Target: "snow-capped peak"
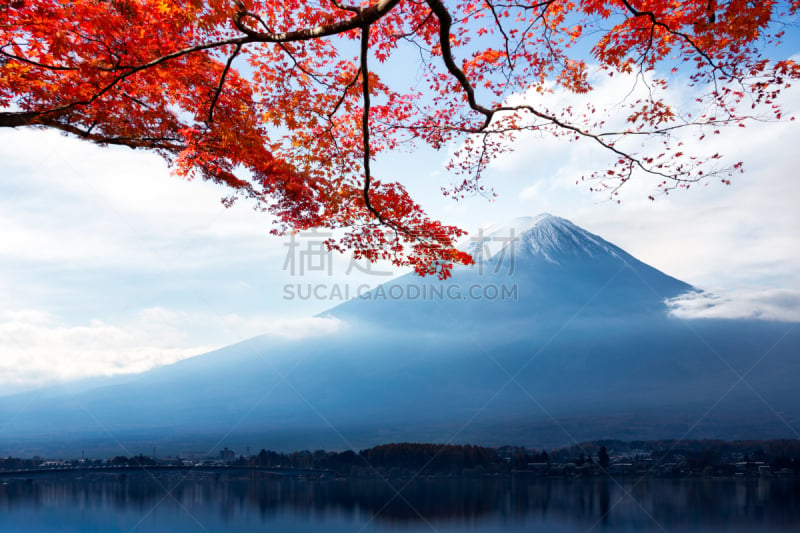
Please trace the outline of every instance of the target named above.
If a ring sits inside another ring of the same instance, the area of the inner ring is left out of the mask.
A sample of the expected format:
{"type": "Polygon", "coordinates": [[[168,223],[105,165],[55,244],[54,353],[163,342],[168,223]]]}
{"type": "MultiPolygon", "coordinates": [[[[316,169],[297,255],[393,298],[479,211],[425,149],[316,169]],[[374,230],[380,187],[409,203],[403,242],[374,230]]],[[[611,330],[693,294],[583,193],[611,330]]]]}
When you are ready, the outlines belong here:
{"type": "Polygon", "coordinates": [[[518,236],[532,229],[541,222],[546,222],[550,219],[559,219],[548,213],[543,213],[536,216],[527,216],[514,218],[510,222],[503,224],[492,224],[482,229],[484,236],[499,234],[507,234],[513,233],[518,236]]]}
{"type": "Polygon", "coordinates": [[[480,229],[472,235],[463,249],[473,255],[476,260],[491,261],[505,257],[508,253],[534,255],[538,255],[552,263],[559,263],[559,259],[568,256],[585,256],[610,255],[621,259],[618,248],[599,237],[577,226],[568,220],[546,213],[533,217],[519,217],[503,225],[496,224],[480,229]]]}

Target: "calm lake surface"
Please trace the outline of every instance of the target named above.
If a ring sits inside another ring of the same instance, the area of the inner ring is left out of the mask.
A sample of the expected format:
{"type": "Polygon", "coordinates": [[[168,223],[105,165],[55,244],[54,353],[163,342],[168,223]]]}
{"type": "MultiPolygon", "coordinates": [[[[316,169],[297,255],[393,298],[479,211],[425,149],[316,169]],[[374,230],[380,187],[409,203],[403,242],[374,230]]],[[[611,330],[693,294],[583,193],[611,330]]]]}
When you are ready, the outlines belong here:
{"type": "Polygon", "coordinates": [[[716,480],[693,479],[647,479],[643,480],[581,479],[439,479],[408,481],[355,480],[327,481],[222,476],[197,472],[190,474],[130,474],[126,476],[97,475],[76,479],[48,478],[0,479],[0,532],[79,532],[83,533],[150,532],[178,533],[197,532],[548,532],[696,532],[700,531],[749,532],[800,531],[800,482],[793,479],[716,480]]]}

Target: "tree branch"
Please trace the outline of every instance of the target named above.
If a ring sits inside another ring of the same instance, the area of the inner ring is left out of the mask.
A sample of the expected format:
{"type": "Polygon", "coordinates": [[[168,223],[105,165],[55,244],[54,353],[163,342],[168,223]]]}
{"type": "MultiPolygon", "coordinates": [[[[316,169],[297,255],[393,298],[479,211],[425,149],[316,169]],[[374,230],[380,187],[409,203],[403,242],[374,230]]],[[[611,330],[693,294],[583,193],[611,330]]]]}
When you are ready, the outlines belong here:
{"type": "MultiPolygon", "coordinates": [[[[243,44],[256,42],[277,43],[310,40],[342,33],[369,25],[380,19],[399,4],[400,0],[381,0],[375,4],[358,12],[355,16],[328,24],[285,32],[259,32],[248,27],[242,22],[245,18],[254,16],[245,9],[243,4],[239,2],[240,9],[233,17],[234,24],[245,36],[204,43],[181,49],[136,66],[120,66],[102,70],[110,72],[121,70],[108,84],[99,89],[88,99],[69,103],[62,106],[38,111],[6,112],[0,114],[0,127],[17,127],[42,123],[36,117],[47,115],[55,115],[79,106],[91,105],[121,81],[139,72],[187,55],[235,44],[239,49],[243,44]]],[[[42,68],[54,69],[47,65],[36,65],[42,68]]],[[[13,56],[15,60],[24,60],[13,56]]]]}
{"type": "Polygon", "coordinates": [[[382,215],[371,205],[370,196],[371,177],[370,162],[371,157],[369,121],[370,101],[369,73],[368,64],[369,38],[370,25],[365,25],[362,29],[360,47],[360,69],[362,77],[362,92],[363,96],[362,125],[363,159],[364,175],[363,196],[365,203],[365,207],[377,217],[379,221],[384,222],[382,215]]]}
{"type": "Polygon", "coordinates": [[[233,61],[240,51],[242,47],[242,44],[237,44],[233,53],[229,57],[220,77],[219,83],[215,91],[210,104],[207,121],[209,124],[213,122],[213,113],[219,97],[223,89],[226,77],[231,67],[233,61]]]}
{"type": "Polygon", "coordinates": [[[242,2],[238,2],[240,9],[233,18],[233,22],[237,29],[247,35],[247,42],[286,42],[310,40],[342,33],[370,25],[380,19],[400,3],[400,0],[381,0],[367,8],[360,9],[353,17],[322,25],[283,32],[261,32],[251,29],[243,21],[251,15],[242,2]]]}
{"type": "Polygon", "coordinates": [[[482,114],[486,117],[484,127],[487,127],[493,115],[493,111],[477,103],[474,90],[466,75],[456,64],[453,57],[450,40],[450,31],[452,24],[452,18],[447,9],[440,0],[426,0],[428,4],[439,21],[440,27],[439,34],[443,60],[448,70],[457,80],[466,94],[470,107],[474,110],[482,114]]]}

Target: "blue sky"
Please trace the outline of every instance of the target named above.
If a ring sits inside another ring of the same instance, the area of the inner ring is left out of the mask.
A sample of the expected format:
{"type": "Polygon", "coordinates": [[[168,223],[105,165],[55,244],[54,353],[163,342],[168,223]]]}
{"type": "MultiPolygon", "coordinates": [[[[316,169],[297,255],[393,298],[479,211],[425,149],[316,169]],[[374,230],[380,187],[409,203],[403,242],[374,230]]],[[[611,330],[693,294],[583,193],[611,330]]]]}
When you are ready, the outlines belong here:
{"type": "MultiPolygon", "coordinates": [[[[313,249],[313,237],[302,236],[293,249],[288,238],[269,236],[269,218],[242,204],[226,210],[219,201],[225,191],[209,183],[183,181],[173,176],[158,156],[119,148],[100,148],[53,132],[25,129],[0,131],[0,377],[0,391],[8,393],[51,382],[85,376],[139,371],[194,355],[259,334],[286,336],[328,335],[347,325],[314,316],[340,302],[340,295],[386,281],[386,276],[358,272],[346,256],[335,257],[329,271],[292,271],[290,254],[313,249]],[[297,298],[297,285],[319,287],[314,298],[297,298]]],[[[676,312],[679,316],[761,317],[800,321],[800,181],[798,177],[800,130],[795,121],[777,124],[756,124],[722,134],[697,150],[718,151],[744,161],[746,172],[727,187],[712,179],[707,185],[648,201],[655,185],[641,180],[625,185],[620,206],[575,184],[577,177],[600,164],[605,156],[586,145],[522,135],[509,152],[492,166],[486,180],[500,195],[494,202],[478,196],[457,202],[441,197],[440,188],[455,179],[444,170],[449,153],[426,150],[383,157],[373,169],[377,177],[401,180],[432,215],[471,231],[517,217],[549,212],[568,219],[618,245],[645,262],[715,295],[683,302],[676,312]]],[[[592,102],[612,104],[619,100],[622,81],[601,83],[592,102]]],[[[788,114],[800,115],[800,91],[794,89],[783,98],[788,114]]],[[[688,99],[692,94],[675,89],[675,98],[688,99]]],[[[380,264],[373,270],[403,273],[380,264]]],[[[557,94],[565,104],[573,97],[557,94]]]]}

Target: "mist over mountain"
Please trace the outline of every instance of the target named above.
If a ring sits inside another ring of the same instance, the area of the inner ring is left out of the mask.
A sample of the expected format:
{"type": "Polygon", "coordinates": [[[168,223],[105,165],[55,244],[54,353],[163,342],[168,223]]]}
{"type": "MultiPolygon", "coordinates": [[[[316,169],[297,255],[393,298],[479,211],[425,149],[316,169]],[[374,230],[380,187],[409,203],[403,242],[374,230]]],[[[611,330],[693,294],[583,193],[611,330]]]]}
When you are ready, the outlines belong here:
{"type": "Polygon", "coordinates": [[[87,390],[51,389],[0,398],[0,454],[95,451],[108,454],[146,452],[155,446],[165,454],[222,448],[327,449],[359,448],[392,441],[424,441],[549,447],[602,438],[756,438],[797,437],[800,400],[795,390],[800,370],[800,333],[794,324],[747,320],[685,320],[670,316],[665,300],[698,289],[644,264],[616,246],[566,220],[546,214],[487,229],[464,243],[476,260],[475,266],[457,268],[446,282],[407,274],[322,314],[342,320],[347,326],[335,334],[300,341],[259,337],[143,374],[95,381],[87,390]]]}

